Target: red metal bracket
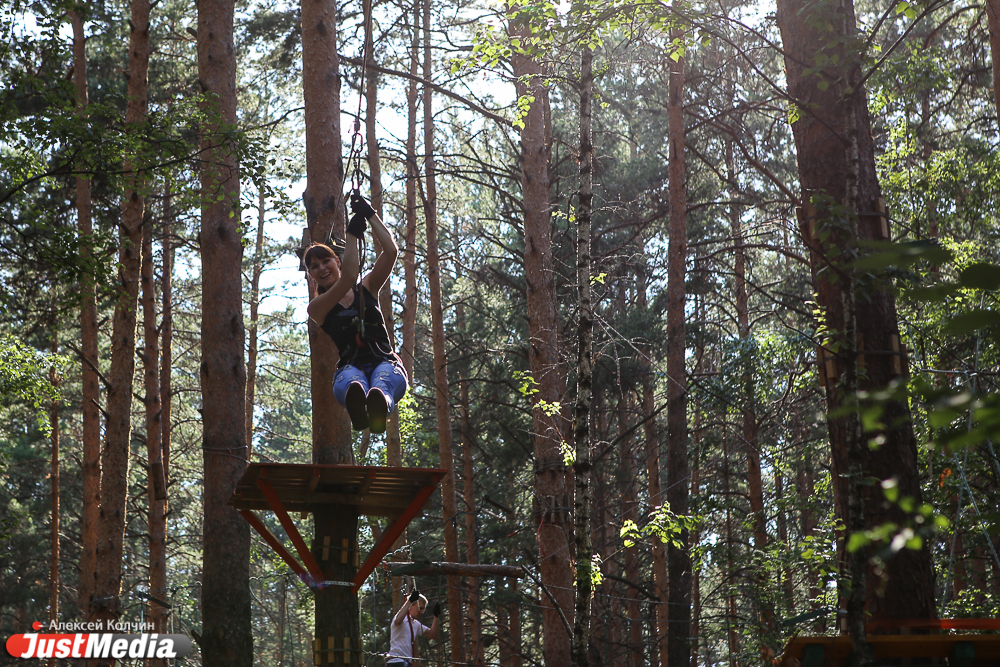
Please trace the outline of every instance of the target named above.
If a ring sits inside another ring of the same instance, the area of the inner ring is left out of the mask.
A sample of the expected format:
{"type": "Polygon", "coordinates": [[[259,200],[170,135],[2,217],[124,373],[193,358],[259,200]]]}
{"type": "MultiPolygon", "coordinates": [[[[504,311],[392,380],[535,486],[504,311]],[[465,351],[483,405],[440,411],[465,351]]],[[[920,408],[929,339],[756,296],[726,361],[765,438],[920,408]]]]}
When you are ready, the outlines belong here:
{"type": "Polygon", "coordinates": [[[422,488],[406,509],[387,528],[360,568],[352,582],[353,586],[352,590],[355,594],[385,555],[389,552],[396,540],[404,531],[410,522],[419,512],[436,489],[441,475],[434,474],[431,478],[432,483],[422,488]]]}

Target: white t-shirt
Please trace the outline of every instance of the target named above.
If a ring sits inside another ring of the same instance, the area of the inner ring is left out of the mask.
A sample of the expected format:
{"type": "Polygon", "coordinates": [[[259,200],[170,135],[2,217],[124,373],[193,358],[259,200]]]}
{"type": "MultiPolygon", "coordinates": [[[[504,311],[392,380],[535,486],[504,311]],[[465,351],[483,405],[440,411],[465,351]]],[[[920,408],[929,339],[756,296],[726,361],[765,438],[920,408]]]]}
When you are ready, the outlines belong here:
{"type": "Polygon", "coordinates": [[[408,613],[399,625],[394,622],[390,622],[390,649],[387,657],[390,661],[394,658],[413,659],[412,646],[416,639],[431,629],[419,621],[411,618],[408,613]]]}

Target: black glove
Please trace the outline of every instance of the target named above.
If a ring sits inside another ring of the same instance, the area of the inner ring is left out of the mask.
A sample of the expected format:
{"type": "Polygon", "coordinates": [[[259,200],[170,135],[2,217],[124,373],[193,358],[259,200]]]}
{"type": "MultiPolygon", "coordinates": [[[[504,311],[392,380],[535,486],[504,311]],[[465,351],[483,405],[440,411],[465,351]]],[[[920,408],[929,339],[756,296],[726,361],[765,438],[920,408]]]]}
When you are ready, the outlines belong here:
{"type": "Polygon", "coordinates": [[[369,202],[356,190],[351,192],[350,199],[350,207],[355,216],[362,215],[364,220],[366,221],[375,215],[376,212],[369,202]]]}
{"type": "Polygon", "coordinates": [[[362,238],[367,227],[367,220],[361,213],[357,213],[352,216],[347,226],[346,231],[350,234],[359,239],[362,238]]]}
{"type": "Polygon", "coordinates": [[[432,613],[434,617],[438,617],[440,614],[441,610],[441,606],[439,601],[435,601],[434,605],[432,608],[432,613]]]}
{"type": "Polygon", "coordinates": [[[415,589],[410,595],[409,597],[409,601],[411,605],[417,603],[419,599],[420,595],[418,590],[415,589]]]}

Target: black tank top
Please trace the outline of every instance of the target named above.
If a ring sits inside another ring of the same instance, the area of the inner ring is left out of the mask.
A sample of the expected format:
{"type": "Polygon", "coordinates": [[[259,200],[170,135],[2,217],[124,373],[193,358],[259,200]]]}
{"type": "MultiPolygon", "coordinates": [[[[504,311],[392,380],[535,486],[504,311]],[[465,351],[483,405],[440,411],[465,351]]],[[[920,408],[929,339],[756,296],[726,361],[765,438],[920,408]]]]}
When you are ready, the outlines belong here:
{"type": "Polygon", "coordinates": [[[355,297],[350,307],[345,307],[338,302],[329,313],[320,327],[332,338],[340,354],[339,368],[349,363],[357,365],[373,361],[395,360],[396,356],[392,350],[384,320],[377,300],[366,288],[355,286],[352,290],[355,297]],[[363,335],[360,323],[360,300],[362,293],[364,300],[364,320],[363,335]]]}

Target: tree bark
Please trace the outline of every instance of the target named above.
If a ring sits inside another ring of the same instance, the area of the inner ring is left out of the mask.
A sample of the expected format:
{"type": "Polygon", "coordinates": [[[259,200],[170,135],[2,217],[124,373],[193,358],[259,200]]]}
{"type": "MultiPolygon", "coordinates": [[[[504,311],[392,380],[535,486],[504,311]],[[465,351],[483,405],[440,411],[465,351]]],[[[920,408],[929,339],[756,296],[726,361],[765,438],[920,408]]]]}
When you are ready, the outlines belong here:
{"type": "MultiPolygon", "coordinates": [[[[445,556],[449,562],[458,562],[457,535],[457,508],[452,443],[451,415],[444,327],[437,226],[437,200],[432,89],[425,85],[423,91],[424,132],[425,204],[424,208],[427,245],[427,272],[431,304],[434,375],[440,467],[448,471],[440,482],[444,526],[445,556]]],[[[456,666],[464,662],[460,581],[459,577],[452,575],[447,578],[449,617],[452,621],[449,630],[452,663],[456,666]]],[[[430,36],[431,0],[423,2],[423,73],[425,81],[431,81],[432,71],[430,36]]]]}
{"type": "MultiPolygon", "coordinates": [[[[50,541],[49,586],[49,621],[51,625],[59,620],[59,603],[61,582],[59,568],[60,550],[60,455],[59,400],[55,398],[50,404],[49,416],[51,432],[50,437],[50,541]]],[[[51,351],[53,355],[58,354],[58,335],[53,324],[53,335],[51,343],[51,351]]],[[[55,366],[51,366],[49,374],[49,382],[55,388],[59,382],[55,366]]],[[[56,657],[51,657],[48,662],[49,667],[56,667],[56,657]]]]}
{"type": "MultiPolygon", "coordinates": [[[[638,513],[639,504],[637,487],[639,474],[636,463],[635,446],[631,437],[623,437],[620,444],[620,463],[623,486],[619,487],[616,491],[621,499],[621,517],[623,521],[630,521],[638,525],[640,521],[638,513]]],[[[634,587],[628,586],[623,593],[628,633],[627,651],[629,656],[625,663],[636,667],[644,663],[644,648],[642,634],[643,621],[640,609],[639,593],[634,587]]],[[[640,549],[638,543],[624,549],[624,578],[631,582],[640,582],[640,549]]],[[[629,427],[628,421],[629,403],[632,393],[628,381],[623,378],[620,382],[625,391],[618,400],[617,411],[617,420],[619,433],[625,433],[629,427]]]]}
{"type": "Polygon", "coordinates": [[[580,140],[577,227],[578,352],[577,359],[577,396],[574,409],[574,437],[576,452],[573,466],[575,487],[574,502],[574,519],[576,558],[576,594],[572,649],[572,659],[574,667],[587,667],[589,661],[591,602],[593,594],[591,523],[591,492],[590,417],[593,389],[593,312],[591,300],[591,222],[593,198],[593,151],[592,134],[593,50],[586,46],[582,49],[580,88],[580,140]]]}
{"type": "Polygon", "coordinates": [[[252,269],[250,292],[250,321],[247,361],[247,384],[245,414],[245,423],[246,439],[248,450],[248,460],[251,456],[253,445],[255,395],[257,371],[258,347],[258,328],[260,292],[259,288],[261,275],[263,270],[263,248],[266,200],[263,188],[258,188],[258,222],[255,243],[254,259],[252,269]]]}
{"type": "MultiPolygon", "coordinates": [[[[344,167],[341,151],[341,86],[340,61],[337,51],[337,16],[335,3],[331,0],[302,0],[303,87],[306,146],[306,169],[307,183],[303,198],[312,242],[325,243],[329,237],[344,238],[344,209],[342,202],[344,167]]],[[[332,339],[309,319],[308,326],[310,344],[313,447],[313,462],[329,464],[354,464],[350,424],[345,408],[335,401],[332,388],[339,356],[332,339]]]]}
{"type": "Polygon", "coordinates": [[[409,378],[413,378],[413,370],[417,313],[419,305],[419,295],[416,276],[417,190],[419,174],[416,151],[418,91],[417,84],[417,75],[419,59],[421,0],[413,0],[412,15],[412,29],[409,70],[411,77],[408,82],[407,93],[407,126],[406,151],[405,219],[406,225],[404,243],[401,253],[404,266],[404,305],[402,319],[402,344],[399,353],[409,378]]]}
{"type": "MultiPolygon", "coordinates": [[[[376,135],[379,77],[375,65],[373,26],[371,18],[372,0],[364,0],[365,21],[366,59],[369,64],[366,73],[366,85],[365,90],[367,112],[365,116],[371,203],[380,219],[386,220],[384,208],[384,195],[381,177],[380,149],[376,135]]],[[[386,437],[387,460],[390,466],[401,465],[401,441],[398,408],[389,417],[387,422],[386,437]]],[[[387,281],[383,286],[378,296],[386,327],[393,349],[397,349],[391,281],[387,281]]],[[[378,240],[373,238],[373,247],[377,256],[383,252],[378,240]]],[[[404,543],[402,535],[395,544],[394,550],[404,543]]],[[[394,603],[393,609],[399,609],[394,603]]]]}
{"type": "Polygon", "coordinates": [[[1000,0],[984,0],[987,17],[992,64],[994,99],[998,119],[1000,123],[1000,0]]]}
{"type": "MultiPolygon", "coordinates": [[[[81,294],[80,325],[81,329],[82,375],[81,379],[82,423],[82,472],[81,551],[79,570],[79,586],[78,607],[83,617],[89,616],[96,572],[97,534],[100,508],[101,458],[100,391],[98,372],[98,341],[96,299],[96,284],[92,281],[85,281],[77,287],[81,294]]],[[[77,113],[85,117],[88,103],[87,64],[83,21],[80,11],[70,11],[69,16],[73,27],[74,81],[77,113]]],[[[92,208],[90,179],[78,175],[75,179],[76,191],[75,203],[78,219],[78,233],[81,239],[81,256],[86,261],[92,256],[92,208]]]]}
{"type": "MultiPolygon", "coordinates": [[[[535,458],[535,517],[541,579],[555,601],[547,595],[541,595],[543,634],[543,660],[546,667],[564,667],[571,664],[572,632],[571,625],[574,605],[573,578],[570,549],[570,516],[565,509],[549,512],[542,511],[544,506],[567,508],[572,483],[560,449],[566,430],[565,421],[559,409],[546,409],[542,406],[560,406],[565,399],[566,385],[565,372],[561,362],[551,241],[549,164],[551,144],[548,90],[544,82],[545,73],[538,61],[516,52],[512,58],[518,97],[533,95],[520,132],[522,203],[524,215],[524,255],[528,317],[528,362],[537,393],[531,395],[535,458]]],[[[514,17],[510,29],[511,35],[525,38],[527,31],[514,17]]]]}
{"type": "MultiPolygon", "coordinates": [[[[755,345],[750,329],[749,300],[747,280],[745,238],[741,220],[743,212],[737,202],[740,198],[731,139],[726,141],[725,154],[732,203],[729,208],[730,226],[734,248],[734,286],[738,333],[741,343],[739,350],[743,396],[741,409],[742,427],[742,448],[746,455],[747,467],[747,489],[751,515],[754,546],[753,562],[760,563],[767,548],[768,540],[766,529],[766,521],[756,405],[756,390],[753,380],[754,349],[755,345]]],[[[754,566],[752,570],[754,597],[760,623],[765,632],[770,631],[773,624],[773,612],[768,601],[762,596],[768,585],[766,568],[754,566]]]]}
{"type": "MultiPolygon", "coordinates": [[[[143,367],[145,399],[145,433],[147,449],[147,484],[149,543],[148,595],[157,600],[149,599],[146,614],[146,621],[151,624],[154,632],[163,634],[166,630],[167,609],[160,601],[165,602],[167,593],[166,574],[166,540],[165,525],[166,491],[162,453],[162,429],[161,390],[159,374],[159,341],[156,321],[154,264],[152,246],[152,224],[148,222],[143,227],[143,244],[141,274],[143,322],[143,345],[141,356],[143,367]]],[[[166,667],[166,659],[160,658],[149,661],[149,667],[166,667]]]]}
{"type": "MultiPolygon", "coordinates": [[[[469,389],[470,381],[467,375],[467,365],[463,364],[460,368],[460,393],[462,448],[464,512],[464,525],[466,548],[466,562],[470,565],[479,565],[476,520],[475,477],[473,454],[473,430],[469,389]]],[[[465,582],[467,594],[466,614],[468,619],[469,654],[473,667],[483,667],[485,658],[482,638],[480,612],[480,587],[478,578],[467,578],[465,582]]],[[[464,302],[460,301],[456,307],[457,326],[463,335],[467,335],[464,302]]],[[[457,266],[456,273],[461,276],[461,267],[457,266]]],[[[459,231],[456,221],[456,239],[459,231]]]]}
{"type": "Polygon", "coordinates": [[[203,410],[204,493],[202,603],[203,627],[201,645],[203,661],[216,667],[249,667],[253,661],[253,638],[251,630],[251,597],[249,585],[250,528],[236,510],[226,504],[246,468],[248,452],[245,427],[246,371],[244,355],[245,330],[243,325],[241,269],[243,255],[239,203],[239,172],[234,152],[219,132],[222,125],[236,124],[236,65],[233,38],[234,0],[201,0],[198,4],[198,47],[199,79],[203,92],[209,95],[205,103],[210,118],[202,128],[201,141],[205,161],[201,177],[202,196],[201,227],[202,283],[202,358],[200,370],[203,410]]]}
{"type": "MultiPolygon", "coordinates": [[[[679,57],[677,61],[669,60],[669,86],[668,117],[669,148],[668,169],[670,206],[669,221],[667,308],[667,373],[668,377],[667,460],[667,500],[671,511],[677,516],[688,515],[688,467],[687,396],[685,358],[685,267],[687,253],[685,131],[682,112],[685,58],[679,57]]],[[[668,598],[668,666],[687,665],[690,661],[690,624],[691,562],[687,546],[688,536],[686,529],[679,537],[680,547],[671,544],[668,548],[668,578],[670,583],[668,598]]],[[[682,38],[682,34],[673,34],[673,38],[682,38]]]]}
{"type": "MultiPolygon", "coordinates": [[[[793,126],[804,205],[799,232],[808,247],[818,303],[829,331],[823,353],[829,357],[826,390],[828,412],[834,412],[859,389],[873,389],[886,386],[905,371],[905,357],[901,348],[894,295],[882,279],[855,298],[852,271],[848,264],[859,241],[889,239],[889,221],[876,212],[880,196],[865,91],[849,84],[857,79],[854,54],[843,51],[843,37],[857,32],[852,0],[829,0],[805,16],[797,2],[778,0],[777,15],[783,43],[789,92],[802,114],[793,126]],[[824,58],[839,49],[835,62],[827,63],[818,75],[828,86],[821,90],[816,76],[804,76],[804,68],[814,66],[822,48],[824,58]],[[855,388],[859,353],[865,368],[864,383],[855,388]],[[819,32],[819,25],[829,25],[832,32],[819,32]]],[[[898,506],[887,503],[878,483],[852,490],[849,480],[897,478],[900,495],[921,502],[915,439],[908,404],[892,401],[885,406],[882,422],[892,425],[882,433],[886,441],[875,451],[864,445],[856,411],[842,417],[828,417],[837,512],[851,532],[891,522],[903,526],[909,517],[898,506]],[[854,494],[859,495],[854,515],[849,501],[854,494]],[[859,475],[849,476],[851,465],[857,465],[859,475]]],[[[853,576],[867,579],[867,620],[934,617],[933,575],[928,545],[920,550],[904,549],[884,563],[884,582],[860,569],[853,576]]]]}
{"type": "MultiPolygon", "coordinates": [[[[117,622],[122,612],[120,599],[128,475],[130,457],[132,405],[142,229],[145,204],[143,195],[146,179],[137,162],[126,162],[125,169],[127,176],[119,233],[119,275],[120,285],[113,318],[113,331],[107,405],[107,420],[102,465],[101,503],[96,556],[96,576],[94,594],[90,609],[90,621],[117,622]]],[[[129,52],[129,72],[127,88],[126,126],[137,131],[146,118],[148,110],[149,30],[150,0],[131,0],[129,52]]],[[[112,663],[108,660],[92,660],[91,664],[104,665],[112,663]]]]}
{"type": "MultiPolygon", "coordinates": [[[[170,457],[172,429],[172,365],[173,309],[172,274],[173,269],[174,249],[171,240],[173,217],[171,183],[169,178],[165,185],[163,213],[162,241],[161,314],[160,334],[162,338],[160,367],[161,431],[161,452],[163,476],[169,490],[170,457]]],[[[161,512],[154,515],[156,522],[149,530],[167,535],[167,516],[169,509],[168,501],[164,501],[161,512]]]]}
{"type": "MultiPolygon", "coordinates": [[[[655,417],[655,401],[651,346],[645,346],[641,363],[642,413],[645,420],[643,426],[648,493],[649,507],[659,507],[663,502],[660,473],[660,444],[655,417]]],[[[667,583],[666,550],[663,542],[654,539],[651,547],[654,584],[654,593],[658,599],[655,605],[656,633],[655,649],[659,665],[668,666],[667,641],[669,624],[667,600],[669,592],[667,583]]],[[[647,326],[646,330],[650,330],[647,289],[648,285],[648,252],[642,247],[643,260],[639,265],[637,279],[637,304],[647,326]]]]}
{"type": "MultiPolygon", "coordinates": [[[[336,3],[331,0],[314,1],[302,0],[303,90],[305,107],[307,188],[303,195],[312,242],[325,243],[329,236],[344,238],[344,209],[342,202],[344,167],[341,151],[341,86],[340,61],[337,51],[338,24],[336,3]]],[[[345,409],[333,397],[332,385],[339,357],[332,339],[310,320],[308,324],[311,356],[311,374],[313,462],[325,464],[351,464],[355,463],[350,422],[345,409]]],[[[319,658],[344,660],[343,648],[349,648],[350,664],[359,664],[360,623],[357,597],[349,587],[334,585],[317,590],[315,597],[314,655],[319,658]]],[[[349,581],[353,576],[357,544],[358,512],[356,506],[325,506],[314,513],[315,529],[314,551],[320,559],[325,542],[329,561],[319,560],[327,579],[349,581]]]]}

